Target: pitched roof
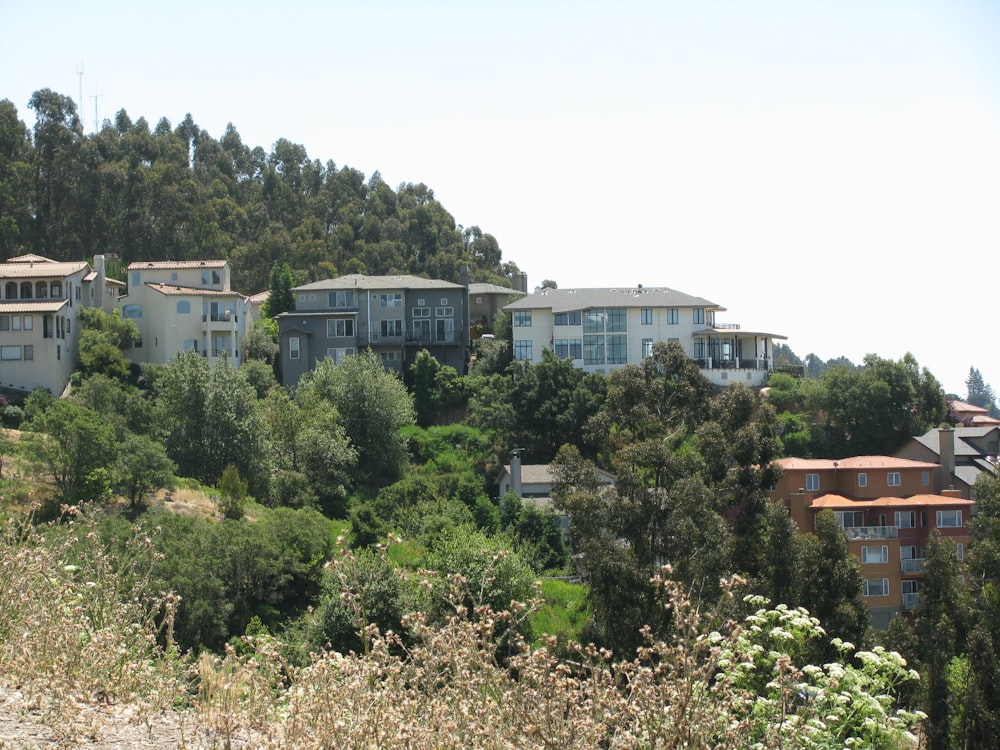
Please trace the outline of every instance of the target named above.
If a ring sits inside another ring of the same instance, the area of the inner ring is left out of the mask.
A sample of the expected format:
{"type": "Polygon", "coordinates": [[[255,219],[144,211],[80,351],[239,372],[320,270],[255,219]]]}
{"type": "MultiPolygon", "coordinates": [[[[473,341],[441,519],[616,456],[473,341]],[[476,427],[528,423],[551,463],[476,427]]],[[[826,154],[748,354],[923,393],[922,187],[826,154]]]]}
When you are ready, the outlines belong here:
{"type": "Polygon", "coordinates": [[[775,461],[778,466],[787,471],[794,470],[810,470],[814,471],[843,469],[848,470],[883,469],[932,469],[937,468],[939,464],[887,456],[858,456],[839,459],[809,459],[793,457],[782,458],[775,461]]]}
{"type": "Polygon", "coordinates": [[[550,309],[554,312],[565,312],[592,308],[613,307],[701,307],[724,312],[725,308],[703,298],[691,296],[665,287],[616,287],[618,288],[543,289],[504,306],[505,310],[550,309]]]}
{"type": "Polygon", "coordinates": [[[54,263],[55,261],[49,258],[33,253],[29,253],[9,258],[4,262],[11,263],[18,263],[45,262],[54,263]]]}
{"type": "Polygon", "coordinates": [[[139,261],[128,264],[128,270],[158,269],[156,270],[178,269],[201,268],[221,268],[227,265],[227,260],[201,260],[199,261],[139,261]]]}
{"type": "Polygon", "coordinates": [[[331,279],[326,279],[295,287],[292,291],[310,291],[352,289],[376,290],[431,289],[464,289],[461,284],[435,279],[428,279],[411,275],[371,276],[360,274],[350,274],[331,279]]]}
{"type": "Polygon", "coordinates": [[[147,282],[143,285],[150,289],[165,295],[182,296],[215,296],[236,297],[241,298],[244,296],[232,290],[227,291],[198,287],[178,286],[180,285],[155,282],[147,282]]]}
{"type": "MultiPolygon", "coordinates": [[[[90,267],[86,261],[72,261],[60,262],[47,259],[42,259],[38,261],[30,260],[20,260],[10,261],[0,264],[0,279],[25,278],[63,278],[90,267]]],[[[24,258],[29,256],[20,256],[24,258]]]]}
{"type": "MultiPolygon", "coordinates": [[[[966,440],[982,438],[999,429],[997,425],[986,425],[977,427],[953,427],[955,442],[955,456],[982,456],[982,451],[969,444],[966,440]]],[[[940,433],[943,428],[932,428],[922,435],[911,438],[924,446],[935,455],[940,455],[940,433]]]]}
{"type": "Polygon", "coordinates": [[[37,313],[56,312],[68,305],[68,300],[64,299],[43,299],[39,300],[0,301],[0,314],[16,314],[37,313]]]}
{"type": "Polygon", "coordinates": [[[524,296],[525,292],[489,283],[470,283],[469,288],[470,294],[500,294],[524,296]]]}

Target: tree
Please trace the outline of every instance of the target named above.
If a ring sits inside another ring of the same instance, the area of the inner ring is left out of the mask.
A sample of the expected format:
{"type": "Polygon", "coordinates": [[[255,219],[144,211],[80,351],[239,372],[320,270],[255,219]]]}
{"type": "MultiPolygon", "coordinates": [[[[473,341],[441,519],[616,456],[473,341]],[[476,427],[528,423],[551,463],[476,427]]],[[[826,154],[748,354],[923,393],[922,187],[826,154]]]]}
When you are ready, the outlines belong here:
{"type": "Polygon", "coordinates": [[[294,310],[295,306],[293,289],[294,281],[292,270],[288,263],[274,265],[271,270],[269,281],[269,295],[262,308],[262,316],[272,318],[282,313],[294,310]]]}
{"type": "Polygon", "coordinates": [[[997,408],[994,389],[990,385],[986,384],[978,368],[970,367],[969,375],[966,381],[967,393],[966,401],[970,404],[990,410],[991,415],[995,415],[997,408]]]}
{"type": "Polygon", "coordinates": [[[30,425],[32,432],[26,436],[29,449],[25,455],[51,478],[62,503],[74,505],[84,501],[106,500],[110,489],[110,468],[115,460],[117,449],[114,431],[99,414],[68,399],[55,399],[43,412],[32,419],[30,425]]]}
{"type": "Polygon", "coordinates": [[[326,402],[334,406],[339,420],[358,456],[355,472],[363,483],[378,486],[388,484],[401,476],[407,462],[406,442],[400,432],[401,428],[414,423],[415,418],[412,399],[401,380],[384,367],[378,355],[369,350],[336,363],[330,358],[322,359],[314,369],[304,376],[298,387],[296,399],[300,406],[308,412],[315,405],[326,402]]]}
{"type": "Polygon", "coordinates": [[[238,370],[225,361],[210,366],[205,359],[194,353],[178,354],[166,365],[151,371],[155,405],[157,433],[182,476],[191,476],[206,484],[215,485],[227,465],[233,464],[248,483],[252,495],[263,498],[269,495],[270,453],[264,413],[253,387],[238,370]]]}
{"type": "Polygon", "coordinates": [[[121,493],[128,499],[130,506],[135,507],[143,496],[168,485],[174,480],[175,464],[171,461],[162,445],[148,436],[127,433],[119,445],[119,450],[115,469],[116,483],[121,493]]]}
{"type": "Polygon", "coordinates": [[[438,376],[441,369],[440,363],[426,350],[422,349],[417,354],[409,370],[412,391],[417,424],[424,428],[433,424],[437,418],[440,410],[442,393],[438,382],[438,376]]]}

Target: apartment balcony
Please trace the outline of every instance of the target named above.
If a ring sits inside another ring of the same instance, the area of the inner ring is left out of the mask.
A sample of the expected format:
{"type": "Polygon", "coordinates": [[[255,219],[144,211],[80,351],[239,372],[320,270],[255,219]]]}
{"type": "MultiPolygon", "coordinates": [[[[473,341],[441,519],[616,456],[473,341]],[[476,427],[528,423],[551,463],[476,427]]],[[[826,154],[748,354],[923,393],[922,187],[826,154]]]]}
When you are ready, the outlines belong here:
{"type": "Polygon", "coordinates": [[[461,334],[457,332],[442,332],[440,333],[410,333],[406,335],[406,344],[424,345],[439,344],[462,344],[462,339],[461,334]]]}
{"type": "Polygon", "coordinates": [[[902,593],[902,606],[904,610],[914,610],[918,605],[919,593],[902,593]]]}
{"type": "Polygon", "coordinates": [[[901,560],[901,572],[904,574],[920,574],[924,572],[925,560],[924,558],[910,558],[901,560]]]}
{"type": "Polygon", "coordinates": [[[362,334],[357,337],[357,341],[359,348],[363,348],[369,345],[401,345],[404,341],[404,337],[402,334],[398,335],[387,335],[379,333],[372,333],[368,334],[362,334]]]}
{"type": "Polygon", "coordinates": [[[233,313],[225,314],[227,313],[211,313],[211,314],[202,314],[202,322],[206,324],[210,322],[234,323],[238,323],[238,315],[233,313]]]}
{"type": "Polygon", "coordinates": [[[894,526],[872,526],[870,527],[853,527],[845,528],[844,531],[849,541],[864,540],[873,540],[898,539],[898,528],[894,526]]]}
{"type": "Polygon", "coordinates": [[[708,357],[703,358],[694,358],[693,360],[701,370],[761,370],[766,371],[770,369],[770,361],[766,359],[723,359],[708,357]]]}

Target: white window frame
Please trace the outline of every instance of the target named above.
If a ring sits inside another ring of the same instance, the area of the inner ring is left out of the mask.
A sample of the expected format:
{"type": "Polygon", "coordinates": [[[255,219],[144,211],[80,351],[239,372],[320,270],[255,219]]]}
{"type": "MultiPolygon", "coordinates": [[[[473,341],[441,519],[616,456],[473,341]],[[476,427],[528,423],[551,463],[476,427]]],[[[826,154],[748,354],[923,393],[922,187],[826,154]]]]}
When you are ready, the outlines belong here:
{"type": "Polygon", "coordinates": [[[887,472],[887,483],[889,487],[897,487],[901,486],[901,472],[887,472]]]}
{"type": "Polygon", "coordinates": [[[862,547],[861,563],[866,564],[884,564],[889,561],[888,545],[881,545],[867,546],[862,547]]]}
{"type": "Polygon", "coordinates": [[[914,511],[895,511],[894,517],[895,523],[894,525],[898,528],[916,528],[917,521],[916,512],[914,511]],[[902,523],[906,521],[909,523],[902,523]]]}
{"type": "Polygon", "coordinates": [[[871,579],[864,579],[863,586],[863,597],[885,597],[889,596],[889,578],[873,578],[871,579]]]}
{"type": "Polygon", "coordinates": [[[867,473],[863,472],[859,472],[857,476],[858,480],[858,487],[864,488],[867,487],[867,473]]]}
{"type": "Polygon", "coordinates": [[[818,473],[806,473],[806,491],[810,491],[812,492],[819,491],[820,487],[820,478],[818,473]]]}
{"type": "Polygon", "coordinates": [[[641,308],[641,325],[653,325],[653,312],[652,308],[641,308]]]}
{"type": "Polygon", "coordinates": [[[300,359],[301,353],[300,340],[300,336],[290,336],[288,340],[289,348],[289,360],[296,360],[300,359]]]}
{"type": "Polygon", "coordinates": [[[962,512],[959,508],[954,510],[938,510],[936,513],[936,528],[961,528],[963,520],[962,512]],[[950,518],[950,522],[945,522],[949,520],[950,518]]]}

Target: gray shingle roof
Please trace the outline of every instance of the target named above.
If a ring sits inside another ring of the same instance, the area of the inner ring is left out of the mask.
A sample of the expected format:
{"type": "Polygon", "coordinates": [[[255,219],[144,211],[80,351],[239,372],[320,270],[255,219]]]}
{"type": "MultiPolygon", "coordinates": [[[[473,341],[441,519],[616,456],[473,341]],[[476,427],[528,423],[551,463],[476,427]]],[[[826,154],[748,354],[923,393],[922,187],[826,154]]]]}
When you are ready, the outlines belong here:
{"type": "Polygon", "coordinates": [[[505,306],[503,310],[551,309],[553,313],[594,308],[697,307],[720,311],[725,309],[713,302],[664,287],[614,287],[612,288],[544,289],[524,297],[505,306]]]}
{"type": "Polygon", "coordinates": [[[371,276],[359,274],[350,274],[332,279],[321,280],[293,288],[294,291],[309,291],[351,289],[380,290],[414,289],[445,289],[464,288],[460,284],[434,279],[427,279],[410,275],[378,276],[371,276]]]}

